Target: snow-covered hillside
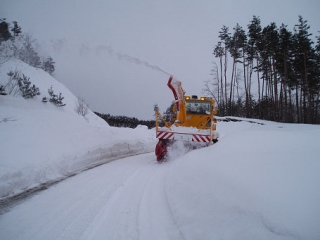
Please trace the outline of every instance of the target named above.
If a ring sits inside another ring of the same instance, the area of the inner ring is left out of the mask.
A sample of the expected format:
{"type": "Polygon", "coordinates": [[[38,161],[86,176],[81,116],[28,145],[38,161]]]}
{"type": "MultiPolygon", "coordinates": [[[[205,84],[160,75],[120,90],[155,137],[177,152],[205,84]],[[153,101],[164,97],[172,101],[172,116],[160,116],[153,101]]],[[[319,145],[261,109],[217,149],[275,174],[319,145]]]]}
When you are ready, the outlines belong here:
{"type": "MultiPolygon", "coordinates": [[[[183,148],[179,147],[169,154],[169,161],[159,165],[153,153],[136,156],[115,161],[78,175],[49,189],[0,216],[0,239],[144,239],[307,239],[315,240],[320,239],[320,125],[285,124],[251,119],[241,119],[235,122],[218,122],[217,128],[220,135],[219,142],[212,146],[187,153],[183,148]]],[[[41,94],[33,99],[24,99],[20,96],[0,96],[0,119],[9,119],[0,123],[0,197],[3,199],[49,181],[55,180],[71,175],[91,166],[120,157],[153,151],[156,143],[154,131],[141,126],[136,129],[112,128],[91,112],[85,118],[75,113],[76,99],[68,89],[41,70],[31,68],[20,61],[13,60],[0,66],[0,84],[6,84],[8,71],[18,69],[30,78],[31,82],[40,88],[41,94]],[[47,91],[51,85],[56,93],[61,92],[67,105],[63,107],[57,107],[49,102],[45,103],[41,102],[42,97],[48,97],[47,91]]]]}
{"type": "Polygon", "coordinates": [[[14,59],[0,65],[0,85],[6,85],[9,79],[7,72],[16,70],[30,78],[31,83],[40,89],[40,95],[30,99],[24,99],[20,94],[0,96],[0,143],[1,149],[0,160],[0,198],[8,197],[38,186],[49,181],[53,181],[73,174],[94,165],[112,160],[120,157],[153,151],[156,142],[154,131],[145,129],[142,125],[136,129],[119,129],[110,127],[106,122],[89,110],[88,114],[84,117],[76,113],[78,99],[66,87],[43,70],[34,68],[18,60],[14,59]],[[62,93],[66,106],[58,107],[49,102],[42,102],[43,97],[49,98],[48,90],[51,86],[56,94],[62,93]]]}

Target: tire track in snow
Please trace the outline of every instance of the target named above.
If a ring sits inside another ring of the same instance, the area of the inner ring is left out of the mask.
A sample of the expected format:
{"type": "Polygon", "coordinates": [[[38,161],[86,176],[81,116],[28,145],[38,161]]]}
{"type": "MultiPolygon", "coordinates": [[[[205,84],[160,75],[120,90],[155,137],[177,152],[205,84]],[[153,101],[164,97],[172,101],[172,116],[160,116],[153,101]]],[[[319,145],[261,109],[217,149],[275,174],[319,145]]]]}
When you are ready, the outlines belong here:
{"type": "Polygon", "coordinates": [[[94,223],[82,238],[84,239],[91,239],[103,236],[109,239],[182,239],[176,227],[172,217],[164,191],[165,177],[167,168],[166,164],[160,165],[156,163],[153,154],[150,159],[150,155],[145,159],[146,163],[141,167],[141,166],[126,179],[112,195],[105,206],[96,217],[94,223]]]}
{"type": "MultiPolygon", "coordinates": [[[[117,198],[117,196],[123,196],[120,193],[125,185],[135,179],[135,175],[142,169],[146,159],[151,159],[155,162],[153,154],[142,155],[119,160],[92,170],[84,172],[74,177],[62,182],[45,191],[40,192],[0,217],[0,225],[4,227],[0,232],[0,239],[65,239],[89,239],[84,236],[92,233],[92,226],[96,225],[97,221],[103,210],[107,208],[114,209],[119,209],[118,202],[122,200],[117,198]],[[10,219],[18,219],[20,224],[11,228],[10,219]],[[21,216],[21,208],[24,209],[21,216]],[[33,223],[31,228],[29,222],[33,223]]],[[[111,215],[103,225],[107,225],[113,222],[117,225],[117,220],[111,215]]],[[[135,222],[129,222],[129,225],[135,226],[135,222]]],[[[131,195],[127,195],[130,199],[131,195]]]]}
{"type": "MultiPolygon", "coordinates": [[[[122,169],[121,174],[117,171],[115,171],[113,176],[108,178],[107,182],[111,183],[112,189],[108,191],[102,189],[99,198],[94,198],[94,202],[89,205],[93,205],[93,207],[85,209],[79,218],[85,220],[82,222],[77,221],[71,226],[67,232],[70,232],[70,229],[75,228],[79,228],[79,226],[83,226],[82,231],[81,230],[75,239],[88,239],[99,238],[101,234],[108,239],[133,239],[136,234],[134,230],[131,226],[133,222],[122,216],[134,211],[132,210],[129,204],[129,210],[126,208],[127,204],[122,204],[122,201],[134,200],[122,195],[126,194],[126,186],[134,181],[143,167],[139,166],[137,169],[133,161],[128,169],[122,169]],[[115,235],[119,233],[127,233],[124,238],[115,235]],[[100,233],[98,237],[94,237],[96,232],[100,233]],[[101,223],[97,224],[97,219],[101,223]],[[103,233],[98,232],[103,229],[103,233]],[[128,226],[128,229],[124,229],[128,226]],[[90,238],[89,236],[93,234],[90,238]]],[[[74,238],[75,234],[71,234],[74,238]]],[[[65,238],[69,236],[62,236],[65,238]]]]}
{"type": "Polygon", "coordinates": [[[91,229],[84,235],[84,239],[94,239],[101,235],[109,239],[138,239],[138,230],[136,222],[136,218],[139,208],[136,204],[140,197],[140,192],[142,192],[150,176],[145,174],[144,167],[139,167],[126,178],[111,195],[106,203],[97,216],[91,229]]]}
{"type": "Polygon", "coordinates": [[[167,171],[170,167],[171,163],[157,164],[153,152],[112,162],[106,165],[90,170],[66,180],[46,190],[38,193],[1,216],[0,221],[1,228],[0,239],[119,239],[137,239],[141,240],[158,239],[183,239],[178,227],[175,222],[169,206],[165,188],[167,171]]]}
{"type": "Polygon", "coordinates": [[[141,230],[140,233],[139,239],[177,239],[183,239],[183,236],[181,232],[174,219],[167,197],[166,189],[165,188],[167,172],[170,166],[170,162],[156,166],[156,170],[147,184],[140,201],[139,224],[141,230]]]}

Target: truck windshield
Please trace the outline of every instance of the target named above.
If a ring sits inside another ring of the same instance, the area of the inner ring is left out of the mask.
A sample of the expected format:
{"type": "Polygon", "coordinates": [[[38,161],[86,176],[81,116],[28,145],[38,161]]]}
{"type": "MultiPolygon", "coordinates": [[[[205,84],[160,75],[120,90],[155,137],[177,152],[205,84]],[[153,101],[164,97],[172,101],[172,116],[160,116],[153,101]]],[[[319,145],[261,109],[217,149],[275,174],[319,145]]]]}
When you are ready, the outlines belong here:
{"type": "Polygon", "coordinates": [[[209,115],[210,113],[210,102],[196,101],[188,101],[186,102],[187,114],[205,114],[209,115]]]}

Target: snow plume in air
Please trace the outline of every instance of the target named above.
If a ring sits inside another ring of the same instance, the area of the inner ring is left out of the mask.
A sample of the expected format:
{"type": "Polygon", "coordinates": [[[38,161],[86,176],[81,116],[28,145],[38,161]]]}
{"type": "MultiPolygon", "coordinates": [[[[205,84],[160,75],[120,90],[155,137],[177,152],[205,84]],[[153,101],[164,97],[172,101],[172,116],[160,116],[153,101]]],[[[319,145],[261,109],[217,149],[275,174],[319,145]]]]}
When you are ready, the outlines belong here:
{"type": "Polygon", "coordinates": [[[134,63],[138,65],[143,65],[154,70],[156,70],[168,75],[172,75],[161,68],[155,65],[153,65],[136,57],[130,56],[131,55],[121,53],[114,50],[111,46],[99,45],[97,46],[96,47],[96,54],[101,54],[102,52],[106,52],[110,55],[115,56],[119,59],[117,60],[124,60],[129,62],[134,63]]]}

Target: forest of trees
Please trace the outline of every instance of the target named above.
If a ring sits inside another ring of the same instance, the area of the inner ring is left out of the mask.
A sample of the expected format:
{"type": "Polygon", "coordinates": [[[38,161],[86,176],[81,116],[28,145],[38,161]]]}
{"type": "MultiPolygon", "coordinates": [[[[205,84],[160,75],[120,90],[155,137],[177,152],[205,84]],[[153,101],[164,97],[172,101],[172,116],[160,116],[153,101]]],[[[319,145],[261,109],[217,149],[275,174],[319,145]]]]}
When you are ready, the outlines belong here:
{"type": "Polygon", "coordinates": [[[55,70],[55,63],[50,56],[46,57],[40,57],[36,50],[34,48],[36,41],[30,34],[22,34],[21,28],[16,21],[13,21],[12,24],[8,23],[5,18],[0,19],[0,64],[4,63],[4,62],[13,57],[17,58],[36,68],[40,68],[52,75],[55,70]]]}
{"type": "Polygon", "coordinates": [[[109,114],[103,114],[96,112],[94,113],[106,121],[110,126],[119,127],[124,127],[135,128],[139,125],[143,125],[148,127],[148,129],[155,127],[155,120],[138,120],[138,119],[134,117],[120,116],[113,116],[109,114]]]}
{"type": "Polygon", "coordinates": [[[214,47],[213,55],[218,59],[212,70],[212,79],[205,82],[204,92],[214,97],[218,105],[219,115],[225,115],[264,119],[282,122],[297,123],[307,123],[320,124],[320,36],[316,37],[316,44],[312,41],[308,23],[300,15],[292,33],[284,23],[278,28],[274,22],[264,27],[261,26],[261,22],[259,17],[254,16],[247,26],[247,32],[238,24],[233,28],[233,33],[229,32],[229,28],[224,25],[219,33],[219,41],[214,47]]]}

